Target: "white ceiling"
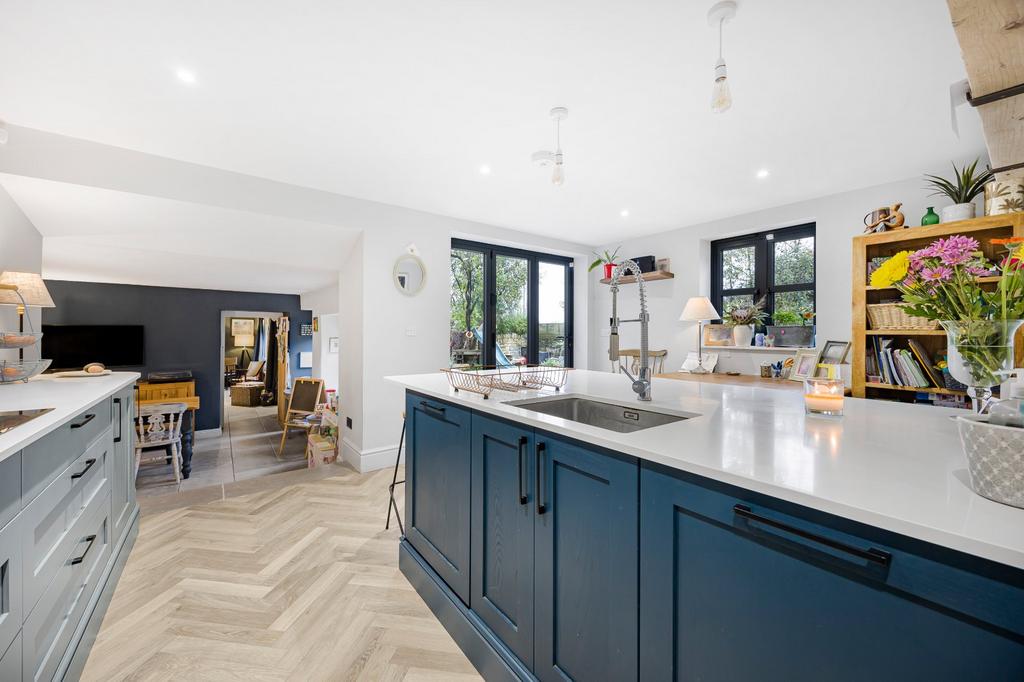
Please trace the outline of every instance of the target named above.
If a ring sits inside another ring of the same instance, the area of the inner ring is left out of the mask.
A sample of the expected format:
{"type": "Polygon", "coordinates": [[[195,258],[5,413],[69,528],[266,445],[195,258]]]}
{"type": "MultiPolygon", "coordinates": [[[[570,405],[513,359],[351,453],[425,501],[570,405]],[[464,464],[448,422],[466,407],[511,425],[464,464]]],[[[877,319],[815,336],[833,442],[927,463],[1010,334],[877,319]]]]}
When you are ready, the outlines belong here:
{"type": "Polygon", "coordinates": [[[725,27],[725,51],[735,103],[731,111],[717,116],[708,109],[717,32],[705,24],[709,0],[633,2],[584,0],[501,2],[362,2],[323,0],[289,4],[268,0],[156,3],[116,0],[101,3],[39,0],[4,4],[0,26],[0,115],[13,123],[338,193],[595,244],[948,168],[948,160],[972,157],[984,149],[975,112],[964,113],[958,142],[949,129],[948,86],[965,75],[945,3],[938,0],[772,1],[741,0],[737,19],[725,27]],[[556,104],[570,107],[562,130],[568,182],[559,190],[529,160],[530,153],[554,143],[547,110],[556,104]],[[174,74],[183,68],[195,73],[195,85],[184,84],[174,74]],[[754,177],[762,166],[772,171],[765,181],[754,177]],[[486,178],[477,172],[484,162],[493,169],[486,178]]]}
{"type": "Polygon", "coordinates": [[[330,225],[38,179],[0,174],[0,182],[44,237],[43,274],[46,278],[278,293],[303,293],[337,282],[338,254],[349,251],[359,232],[330,225]]]}

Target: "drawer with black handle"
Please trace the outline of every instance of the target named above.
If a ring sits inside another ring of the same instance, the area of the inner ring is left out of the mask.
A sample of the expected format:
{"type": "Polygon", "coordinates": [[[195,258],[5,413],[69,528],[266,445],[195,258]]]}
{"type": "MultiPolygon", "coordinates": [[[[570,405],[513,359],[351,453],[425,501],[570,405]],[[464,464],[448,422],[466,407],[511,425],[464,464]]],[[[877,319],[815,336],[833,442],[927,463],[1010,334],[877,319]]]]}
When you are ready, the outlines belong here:
{"type": "Polygon", "coordinates": [[[51,680],[58,671],[73,635],[98,587],[111,553],[109,526],[109,497],[103,497],[82,516],[71,531],[70,552],[62,557],[56,575],[23,625],[23,680],[51,680]]]}
{"type": "Polygon", "coordinates": [[[107,398],[80,413],[51,432],[25,448],[22,454],[22,505],[26,506],[49,485],[52,480],[87,449],[93,441],[109,427],[111,422],[111,400],[107,398]]]}
{"type": "Polygon", "coordinates": [[[110,491],[109,474],[113,446],[111,432],[109,428],[25,508],[21,515],[24,582],[23,592],[26,615],[30,612],[55,575],[74,541],[71,531],[77,520],[98,504],[100,499],[106,499],[110,491]]]}

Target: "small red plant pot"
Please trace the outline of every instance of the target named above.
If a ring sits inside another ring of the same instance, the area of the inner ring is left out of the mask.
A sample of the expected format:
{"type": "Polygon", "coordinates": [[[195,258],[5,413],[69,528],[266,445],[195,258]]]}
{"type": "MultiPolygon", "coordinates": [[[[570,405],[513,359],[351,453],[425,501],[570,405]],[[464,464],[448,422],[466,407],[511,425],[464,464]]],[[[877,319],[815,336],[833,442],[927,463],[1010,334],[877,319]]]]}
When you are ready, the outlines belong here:
{"type": "Polygon", "coordinates": [[[605,278],[608,279],[612,278],[614,268],[617,266],[613,263],[604,263],[604,270],[605,278]]]}

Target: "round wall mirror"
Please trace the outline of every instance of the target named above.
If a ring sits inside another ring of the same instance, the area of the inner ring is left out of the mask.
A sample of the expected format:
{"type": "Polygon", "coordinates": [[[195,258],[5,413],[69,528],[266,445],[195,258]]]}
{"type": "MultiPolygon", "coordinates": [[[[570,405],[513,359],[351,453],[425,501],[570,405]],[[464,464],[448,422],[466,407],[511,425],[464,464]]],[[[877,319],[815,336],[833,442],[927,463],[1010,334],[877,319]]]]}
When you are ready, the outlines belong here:
{"type": "Polygon", "coordinates": [[[396,260],[393,271],[393,280],[399,291],[410,296],[417,294],[423,287],[426,276],[425,267],[422,260],[417,256],[410,254],[405,254],[396,260]]]}

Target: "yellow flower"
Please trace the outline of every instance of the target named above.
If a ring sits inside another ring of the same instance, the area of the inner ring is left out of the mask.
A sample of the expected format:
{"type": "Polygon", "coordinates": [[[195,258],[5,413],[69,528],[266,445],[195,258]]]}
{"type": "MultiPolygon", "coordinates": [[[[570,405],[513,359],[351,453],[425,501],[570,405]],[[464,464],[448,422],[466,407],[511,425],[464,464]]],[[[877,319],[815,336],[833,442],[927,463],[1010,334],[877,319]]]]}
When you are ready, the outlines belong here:
{"type": "Polygon", "coordinates": [[[904,280],[908,273],[910,251],[901,251],[886,261],[873,272],[871,276],[871,286],[878,288],[891,286],[904,280]]]}

